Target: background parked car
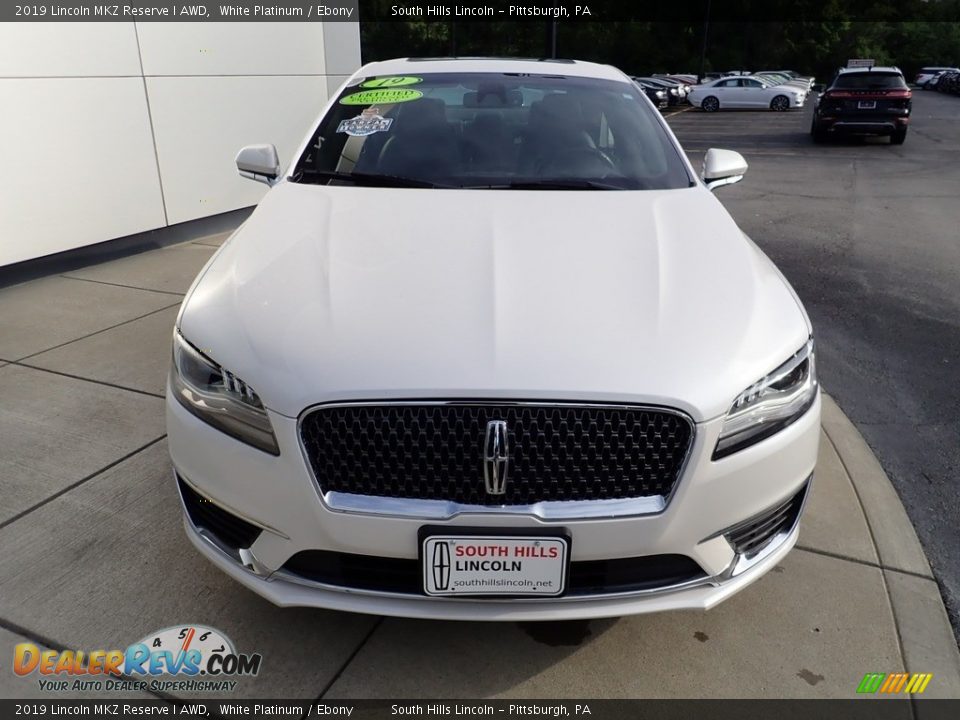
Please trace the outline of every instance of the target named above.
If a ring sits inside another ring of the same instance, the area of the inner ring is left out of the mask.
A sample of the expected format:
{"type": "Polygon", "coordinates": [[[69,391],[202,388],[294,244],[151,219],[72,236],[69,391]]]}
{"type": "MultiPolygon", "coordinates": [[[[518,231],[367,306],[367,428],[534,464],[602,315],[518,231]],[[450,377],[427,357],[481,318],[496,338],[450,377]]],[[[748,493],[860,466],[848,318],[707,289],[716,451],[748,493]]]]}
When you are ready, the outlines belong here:
{"type": "Polygon", "coordinates": [[[672,107],[686,101],[687,93],[679,83],[662,78],[652,77],[640,77],[639,79],[666,90],[668,93],[668,105],[672,107]]]}
{"type": "Polygon", "coordinates": [[[697,84],[696,76],[685,74],[654,73],[653,77],[661,79],[671,80],[685,86],[690,87],[697,84]]]}
{"type": "Polygon", "coordinates": [[[960,95],[960,70],[950,70],[944,72],[939,78],[936,85],[936,89],[940,92],[960,95]]]}
{"type": "Polygon", "coordinates": [[[815,82],[815,77],[811,76],[802,76],[797,72],[790,70],[780,70],[779,72],[788,76],[796,81],[803,81],[807,83],[808,89],[811,89],[815,82]]]}
{"type": "Polygon", "coordinates": [[[760,80],[772,86],[787,86],[794,87],[806,93],[810,91],[810,84],[805,80],[795,80],[788,75],[780,72],[772,71],[757,72],[751,76],[760,80]]]}
{"type": "Polygon", "coordinates": [[[849,134],[862,135],[885,135],[890,137],[891,144],[902,145],[906,136],[912,105],[912,93],[899,69],[895,67],[875,67],[843,68],[839,70],[817,102],[811,124],[811,134],[815,142],[822,142],[831,135],[849,134]]]}
{"type": "Polygon", "coordinates": [[[767,76],[772,78],[778,80],[778,84],[793,85],[809,92],[813,84],[814,78],[810,77],[802,77],[791,71],[778,70],[774,71],[759,71],[753,74],[754,77],[761,76],[767,76]]]}
{"type": "Polygon", "coordinates": [[[638,78],[631,78],[646,95],[657,108],[662,110],[668,106],[668,91],[665,89],[644,81],[638,78]]]}
{"type": "Polygon", "coordinates": [[[688,97],[690,103],[708,112],[731,108],[758,109],[768,109],[780,111],[803,107],[806,97],[806,92],[794,86],[782,85],[774,85],[759,78],[749,77],[729,77],[693,87],[688,97]]]}
{"type": "Polygon", "coordinates": [[[931,80],[941,72],[958,70],[958,68],[946,66],[932,66],[921,68],[914,81],[917,86],[924,89],[928,89],[928,85],[931,80]]]}

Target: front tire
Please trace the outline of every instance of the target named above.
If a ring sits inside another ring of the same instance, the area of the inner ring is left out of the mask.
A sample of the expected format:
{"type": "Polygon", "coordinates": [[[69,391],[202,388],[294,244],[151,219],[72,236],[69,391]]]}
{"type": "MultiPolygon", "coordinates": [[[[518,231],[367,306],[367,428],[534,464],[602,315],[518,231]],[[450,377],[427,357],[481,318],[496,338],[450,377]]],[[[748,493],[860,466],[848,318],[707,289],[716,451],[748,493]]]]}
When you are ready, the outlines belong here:
{"type": "Polygon", "coordinates": [[[907,133],[906,127],[901,129],[897,129],[890,137],[890,141],[892,145],[901,145],[904,143],[907,133]]]}
{"type": "Polygon", "coordinates": [[[781,112],[786,111],[790,109],[790,101],[788,97],[783,95],[778,95],[771,100],[770,109],[774,111],[781,112]]]}
{"type": "Polygon", "coordinates": [[[714,96],[708,96],[702,101],[701,105],[701,109],[707,112],[715,112],[719,110],[720,106],[719,100],[714,96]]]}

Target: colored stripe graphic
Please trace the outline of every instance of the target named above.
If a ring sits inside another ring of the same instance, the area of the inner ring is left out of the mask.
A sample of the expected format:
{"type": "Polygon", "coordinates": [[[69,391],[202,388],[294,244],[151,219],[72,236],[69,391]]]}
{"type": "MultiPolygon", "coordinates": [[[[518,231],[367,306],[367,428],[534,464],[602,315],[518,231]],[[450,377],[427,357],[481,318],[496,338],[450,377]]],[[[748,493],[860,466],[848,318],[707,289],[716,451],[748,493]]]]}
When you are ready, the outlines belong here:
{"type": "Polygon", "coordinates": [[[885,677],[885,674],[881,673],[867,673],[864,677],[857,689],[857,693],[876,693],[885,677]]]}
{"type": "Polygon", "coordinates": [[[866,673],[856,690],[857,693],[868,694],[880,693],[887,694],[897,694],[902,692],[908,694],[919,694],[924,692],[932,679],[933,674],[927,673],[866,673]]]}

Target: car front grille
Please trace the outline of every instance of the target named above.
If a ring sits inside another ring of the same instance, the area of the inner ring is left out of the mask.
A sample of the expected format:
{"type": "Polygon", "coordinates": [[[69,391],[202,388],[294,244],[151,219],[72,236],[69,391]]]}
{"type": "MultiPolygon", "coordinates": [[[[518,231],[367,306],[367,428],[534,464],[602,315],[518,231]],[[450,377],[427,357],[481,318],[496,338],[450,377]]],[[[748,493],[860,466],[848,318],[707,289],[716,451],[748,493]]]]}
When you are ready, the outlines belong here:
{"type": "MultiPolygon", "coordinates": [[[[423,595],[423,576],[421,562],[415,559],[390,558],[315,550],[298,552],[283,565],[284,571],[301,579],[337,587],[378,592],[423,595]]],[[[565,596],[603,595],[660,589],[698,580],[706,577],[702,568],[688,556],[671,554],[591,561],[571,562],[565,596]]]]}
{"type": "Polygon", "coordinates": [[[775,538],[781,533],[787,532],[793,528],[799,518],[810,483],[809,480],[799,492],[782,503],[758,516],[729,530],[725,534],[737,553],[747,559],[754,557],[759,553],[775,538]]]}
{"type": "Polygon", "coordinates": [[[381,497],[447,501],[465,505],[508,506],[560,501],[586,501],[668,496],[677,482],[693,437],[693,425],[682,413],[663,409],[598,405],[454,402],[324,405],[304,415],[300,428],[302,444],[321,491],[381,497]],[[489,422],[506,422],[506,481],[501,495],[488,492],[484,470],[489,468],[484,449],[489,422]]]}

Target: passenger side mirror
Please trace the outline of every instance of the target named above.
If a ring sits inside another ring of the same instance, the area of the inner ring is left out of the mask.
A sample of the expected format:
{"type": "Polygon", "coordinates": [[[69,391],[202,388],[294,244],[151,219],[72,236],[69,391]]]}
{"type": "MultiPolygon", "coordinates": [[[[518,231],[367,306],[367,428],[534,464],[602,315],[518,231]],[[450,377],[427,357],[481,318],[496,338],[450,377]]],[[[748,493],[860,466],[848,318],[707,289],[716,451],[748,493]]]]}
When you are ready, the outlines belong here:
{"type": "Polygon", "coordinates": [[[736,183],[742,180],[748,168],[748,164],[741,154],[730,150],[711,148],[706,153],[703,163],[701,177],[708,189],[712,190],[719,187],[736,183]]]}
{"type": "Polygon", "coordinates": [[[236,163],[239,173],[242,177],[264,183],[271,186],[276,183],[281,171],[277,150],[273,144],[253,145],[243,147],[236,157],[236,163]]]}

